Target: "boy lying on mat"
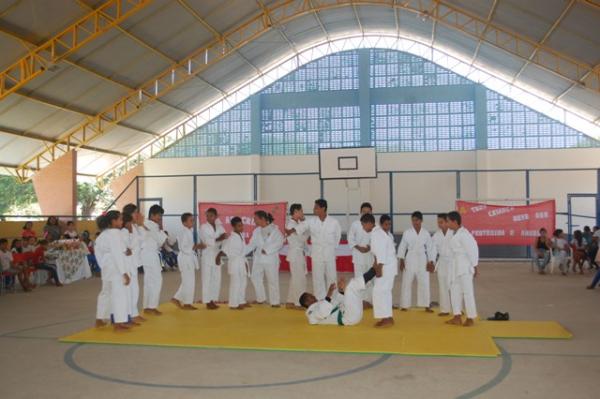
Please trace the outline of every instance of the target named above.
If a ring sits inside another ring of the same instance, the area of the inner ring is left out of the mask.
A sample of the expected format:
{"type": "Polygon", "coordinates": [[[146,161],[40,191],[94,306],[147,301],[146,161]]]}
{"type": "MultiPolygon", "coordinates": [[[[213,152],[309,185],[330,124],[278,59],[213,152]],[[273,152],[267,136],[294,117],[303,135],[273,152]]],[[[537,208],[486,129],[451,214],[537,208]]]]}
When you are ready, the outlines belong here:
{"type": "Polygon", "coordinates": [[[363,314],[363,292],[367,283],[376,276],[381,277],[383,264],[376,264],[360,277],[353,278],[347,285],[344,279],[340,279],[336,287],[335,283],[330,285],[327,296],[324,300],[318,301],[314,295],[306,292],[302,294],[299,300],[300,304],[306,309],[306,315],[310,325],[321,324],[354,325],[361,322],[363,314]],[[333,293],[337,294],[332,299],[333,293]]]}

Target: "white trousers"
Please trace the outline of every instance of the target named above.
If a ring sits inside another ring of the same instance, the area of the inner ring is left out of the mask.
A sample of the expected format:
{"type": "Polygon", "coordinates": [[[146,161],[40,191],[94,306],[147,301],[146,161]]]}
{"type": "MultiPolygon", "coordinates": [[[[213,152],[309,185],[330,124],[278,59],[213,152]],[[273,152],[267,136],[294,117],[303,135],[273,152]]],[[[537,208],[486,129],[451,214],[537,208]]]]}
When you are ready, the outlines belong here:
{"type": "Polygon", "coordinates": [[[448,261],[440,259],[437,264],[437,275],[439,291],[439,309],[441,313],[450,313],[451,309],[449,272],[451,264],[450,265],[451,260],[448,261]]]}
{"type": "Polygon", "coordinates": [[[139,303],[139,282],[138,278],[137,267],[131,274],[129,289],[130,297],[130,310],[129,312],[132,317],[139,317],[138,301],[139,303]]]}
{"type": "Polygon", "coordinates": [[[217,266],[215,263],[215,259],[209,259],[209,256],[203,256],[201,260],[202,295],[202,301],[205,305],[212,301],[217,302],[219,301],[221,284],[221,266],[217,266]]]}
{"type": "Polygon", "coordinates": [[[280,305],[279,274],[279,261],[275,262],[262,262],[254,263],[252,269],[251,278],[256,294],[256,301],[261,303],[266,301],[266,297],[264,285],[264,275],[266,274],[268,290],[269,292],[269,303],[272,305],[280,305]]]}
{"type": "Polygon", "coordinates": [[[312,278],[314,294],[318,301],[325,299],[328,287],[337,281],[336,261],[334,256],[334,258],[326,260],[321,260],[313,261],[312,266],[312,278]]]}
{"type": "Polygon", "coordinates": [[[306,264],[306,260],[303,254],[298,256],[295,256],[288,259],[290,267],[290,281],[287,299],[287,303],[292,303],[297,306],[300,306],[299,299],[302,294],[307,291],[306,264]]]}
{"type": "MultiPolygon", "coordinates": [[[[354,273],[354,277],[357,278],[362,277],[373,265],[372,258],[370,262],[357,262],[359,261],[353,263],[354,273]]],[[[363,292],[363,301],[370,302],[368,303],[373,303],[373,296],[374,282],[370,281],[366,284],[366,288],[363,292]]]]}
{"type": "Polygon", "coordinates": [[[195,284],[195,269],[192,267],[183,267],[180,264],[180,268],[181,282],[179,288],[173,297],[180,302],[185,305],[190,305],[194,302],[195,284]]]}
{"type": "Polygon", "coordinates": [[[246,297],[245,296],[247,284],[247,273],[244,266],[242,267],[236,267],[232,270],[229,271],[230,282],[229,287],[229,298],[228,303],[229,307],[234,308],[244,304],[246,304],[246,297]]]}
{"type": "Polygon", "coordinates": [[[160,300],[160,296],[162,285],[162,269],[160,266],[152,265],[144,265],[144,282],[143,305],[143,309],[154,309],[158,308],[160,300]]]}
{"type": "Polygon", "coordinates": [[[392,291],[395,277],[394,268],[397,268],[397,264],[384,264],[382,276],[374,279],[373,296],[373,304],[374,318],[379,319],[393,317],[392,298],[392,291]]]}
{"type": "Polygon", "coordinates": [[[412,285],[416,277],[417,283],[417,306],[426,308],[430,306],[430,286],[429,273],[426,269],[426,264],[417,264],[406,262],[406,266],[402,275],[401,292],[401,308],[407,309],[411,307],[412,303],[412,285]]]}
{"type": "Polygon", "coordinates": [[[362,319],[363,313],[363,292],[366,288],[364,278],[362,277],[356,277],[350,280],[345,289],[344,294],[342,314],[342,323],[347,326],[359,324],[362,319]]]}
{"type": "Polygon", "coordinates": [[[463,305],[463,301],[467,317],[473,319],[477,317],[473,281],[473,274],[468,273],[457,277],[455,277],[451,284],[451,296],[452,310],[454,315],[461,315],[463,305]]]}
{"type": "Polygon", "coordinates": [[[110,318],[111,310],[111,282],[107,280],[102,279],[102,287],[97,299],[97,306],[96,319],[101,320],[106,320],[110,318]]]}
{"type": "Polygon", "coordinates": [[[114,323],[125,323],[129,321],[130,297],[129,286],[124,285],[123,276],[120,275],[111,281],[110,298],[110,308],[114,323]]]}

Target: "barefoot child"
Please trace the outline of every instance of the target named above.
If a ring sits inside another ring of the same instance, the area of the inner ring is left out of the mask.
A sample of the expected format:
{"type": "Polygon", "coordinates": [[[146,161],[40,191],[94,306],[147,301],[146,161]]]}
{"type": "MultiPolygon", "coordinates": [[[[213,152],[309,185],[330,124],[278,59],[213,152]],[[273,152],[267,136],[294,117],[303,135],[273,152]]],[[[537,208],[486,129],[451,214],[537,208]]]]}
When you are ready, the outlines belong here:
{"type": "Polygon", "coordinates": [[[461,216],[457,211],[448,212],[448,227],[455,232],[451,240],[452,260],[452,266],[450,270],[451,292],[451,302],[454,317],[446,323],[460,326],[462,322],[461,318],[463,307],[463,300],[467,318],[463,325],[467,327],[472,326],[477,315],[473,284],[473,278],[478,276],[478,271],[479,253],[477,244],[474,238],[468,230],[461,226],[461,216]]]}
{"type": "Polygon", "coordinates": [[[439,290],[439,299],[440,309],[439,316],[448,316],[451,310],[450,295],[450,271],[452,263],[452,259],[451,240],[453,236],[453,231],[448,228],[447,213],[442,213],[437,215],[438,230],[432,237],[438,255],[435,267],[437,275],[439,290]]]}
{"type": "Polygon", "coordinates": [[[203,245],[194,243],[193,232],[194,218],[191,213],[184,213],[181,217],[182,227],[176,236],[179,252],[177,259],[179,270],[181,274],[181,285],[171,301],[176,304],[179,308],[186,310],[196,310],[197,308],[192,305],[194,301],[195,283],[195,271],[199,269],[198,261],[196,253],[196,250],[201,249],[203,245]]]}
{"type": "Polygon", "coordinates": [[[382,215],[380,219],[380,226],[375,227],[375,220],[372,214],[364,214],[361,218],[361,222],[363,227],[366,232],[371,232],[370,237],[371,248],[376,264],[381,265],[382,269],[381,276],[375,277],[373,292],[373,303],[374,317],[379,320],[374,327],[385,327],[394,325],[392,299],[392,291],[394,284],[394,280],[398,270],[394,240],[391,231],[391,218],[387,215],[382,215]]]}
{"type": "Polygon", "coordinates": [[[131,238],[132,261],[130,291],[130,313],[133,321],[137,323],[145,321],[147,320],[139,314],[139,291],[138,268],[142,266],[141,255],[141,246],[144,239],[145,228],[143,226],[143,217],[135,204],[127,204],[123,209],[123,217],[126,218],[126,215],[131,215],[132,220],[130,232],[131,238]]]}
{"type": "Polygon", "coordinates": [[[302,293],[306,291],[307,280],[306,276],[307,272],[305,248],[308,235],[308,231],[300,234],[296,231],[301,231],[300,224],[304,223],[304,214],[301,204],[295,203],[290,206],[290,218],[286,225],[286,230],[294,232],[287,236],[288,248],[288,253],[286,259],[289,263],[290,269],[290,283],[286,305],[287,309],[303,309],[299,303],[299,298],[302,293]]]}
{"type": "Polygon", "coordinates": [[[436,255],[431,236],[428,231],[422,228],[423,214],[419,211],[415,211],[411,216],[412,227],[404,232],[399,246],[397,255],[400,260],[400,268],[402,271],[401,298],[401,310],[406,311],[411,307],[412,297],[412,285],[416,277],[417,283],[417,306],[423,308],[429,313],[433,312],[430,308],[430,278],[429,274],[434,270],[433,261],[436,255]]]}
{"type": "Polygon", "coordinates": [[[228,304],[230,309],[235,310],[241,310],[250,306],[246,301],[245,295],[248,276],[248,266],[246,260],[246,256],[250,249],[246,244],[242,234],[244,226],[240,217],[233,217],[230,222],[232,227],[232,233],[223,244],[222,249],[217,256],[215,261],[217,265],[221,265],[222,257],[227,255],[227,260],[228,274],[230,275],[229,298],[228,304]]]}
{"type": "Polygon", "coordinates": [[[152,205],[149,210],[149,217],[145,224],[146,231],[144,235],[144,240],[142,246],[141,256],[144,269],[144,291],[143,306],[145,314],[161,315],[162,313],[157,309],[159,304],[162,285],[162,266],[160,260],[160,250],[167,239],[167,237],[162,228],[162,218],[165,210],[159,205],[152,205]]]}
{"type": "Polygon", "coordinates": [[[202,251],[201,264],[202,294],[202,301],[210,311],[218,308],[217,303],[220,295],[221,279],[221,268],[215,263],[216,257],[220,250],[222,243],[228,236],[218,218],[217,210],[214,208],[209,208],[206,212],[206,223],[202,224],[200,230],[200,237],[201,241],[205,246],[202,251]]]}
{"type": "Polygon", "coordinates": [[[366,288],[365,285],[377,275],[381,276],[382,269],[382,265],[375,265],[362,276],[353,278],[347,285],[344,279],[339,279],[337,288],[338,292],[333,298],[336,288],[336,284],[331,284],[325,298],[320,301],[312,294],[306,292],[302,294],[299,301],[306,310],[306,315],[310,325],[321,324],[329,324],[345,326],[357,325],[362,320],[363,312],[363,292],[366,288]]]}
{"type": "Polygon", "coordinates": [[[103,288],[98,299],[98,308],[97,325],[101,324],[107,313],[111,314],[114,321],[114,331],[127,330],[131,327],[127,324],[129,320],[129,298],[127,287],[130,283],[129,269],[126,258],[126,250],[121,232],[122,224],[122,216],[120,212],[112,210],[107,213],[98,224],[100,228],[106,227],[96,241],[96,253],[102,272],[103,288]],[[109,291],[108,299],[105,291],[109,291]]]}

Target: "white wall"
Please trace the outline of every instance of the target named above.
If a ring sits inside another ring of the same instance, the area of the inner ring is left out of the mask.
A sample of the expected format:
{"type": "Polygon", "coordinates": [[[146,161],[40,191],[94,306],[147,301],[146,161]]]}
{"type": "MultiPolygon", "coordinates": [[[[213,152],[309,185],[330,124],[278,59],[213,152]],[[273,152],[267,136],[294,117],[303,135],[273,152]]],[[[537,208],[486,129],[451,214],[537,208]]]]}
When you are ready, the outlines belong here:
{"type": "MultiPolygon", "coordinates": [[[[389,212],[389,175],[384,171],[436,171],[429,173],[398,173],[393,176],[394,212],[408,213],[418,209],[424,212],[446,211],[453,208],[456,195],[456,170],[473,170],[541,168],[600,168],[600,149],[570,149],[566,150],[441,152],[433,153],[390,153],[378,154],[379,178],[359,181],[348,181],[348,190],[344,181],[324,181],[324,196],[329,201],[330,212],[344,214],[348,211],[356,213],[362,201],[371,201],[376,213],[389,212]]],[[[144,175],[206,174],[219,173],[281,173],[290,175],[259,176],[257,198],[262,201],[274,201],[301,202],[307,211],[312,211],[313,201],[320,196],[320,182],[317,175],[294,176],[290,173],[318,173],[318,156],[283,156],[263,157],[255,156],[208,158],[154,159],[144,162],[144,175]]],[[[596,171],[563,171],[559,172],[530,172],[530,197],[556,199],[558,212],[566,212],[567,193],[596,192],[596,171]]],[[[460,177],[462,199],[512,198],[525,198],[525,172],[463,172],[460,177]]],[[[197,177],[197,201],[252,201],[254,184],[252,176],[234,176],[230,177],[197,177]]],[[[177,214],[192,210],[192,178],[144,178],[144,197],[162,197],[167,214],[177,214]]],[[[577,200],[575,213],[595,215],[594,201],[577,200]]],[[[409,216],[395,216],[395,232],[400,232],[409,226],[409,216]]],[[[435,226],[435,217],[426,215],[425,225],[432,230],[435,226]]],[[[566,217],[557,217],[558,225],[565,228],[566,217]]],[[[346,216],[339,216],[342,227],[346,229],[346,216]]],[[[593,224],[593,220],[582,220],[577,223],[593,224]]]]}

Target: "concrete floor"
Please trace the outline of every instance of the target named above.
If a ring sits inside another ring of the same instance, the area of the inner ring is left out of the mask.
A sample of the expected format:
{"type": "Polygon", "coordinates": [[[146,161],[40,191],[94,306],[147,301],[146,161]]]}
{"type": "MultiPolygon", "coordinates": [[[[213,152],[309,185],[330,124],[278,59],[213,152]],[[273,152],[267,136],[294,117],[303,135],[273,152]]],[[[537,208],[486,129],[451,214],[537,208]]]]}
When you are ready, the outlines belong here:
{"type": "MultiPolygon", "coordinates": [[[[312,395],[322,398],[380,398],[384,397],[443,398],[598,398],[600,394],[597,378],[600,374],[600,350],[597,346],[600,338],[600,288],[595,291],[584,290],[592,275],[541,276],[531,272],[528,263],[484,263],[481,267],[482,276],[476,281],[476,293],[480,315],[487,316],[498,310],[509,311],[514,320],[557,320],[574,333],[571,341],[522,340],[497,340],[505,355],[496,359],[388,356],[184,349],[60,344],[56,338],[90,327],[94,321],[95,303],[100,284],[98,278],[59,288],[44,286],[29,294],[19,293],[0,296],[0,393],[2,398],[90,398],[252,398],[306,398],[312,395]]],[[[169,300],[179,282],[179,272],[164,273],[163,301],[169,300]]],[[[288,274],[282,273],[282,294],[287,292],[288,274]]],[[[399,300],[398,278],[393,296],[399,300]]],[[[437,292],[437,286],[432,278],[432,292],[437,292]]]]}

